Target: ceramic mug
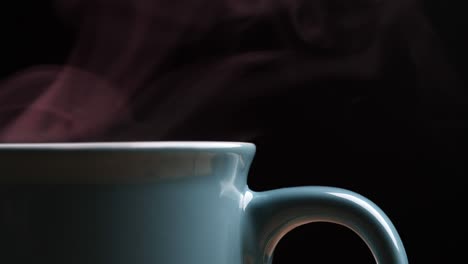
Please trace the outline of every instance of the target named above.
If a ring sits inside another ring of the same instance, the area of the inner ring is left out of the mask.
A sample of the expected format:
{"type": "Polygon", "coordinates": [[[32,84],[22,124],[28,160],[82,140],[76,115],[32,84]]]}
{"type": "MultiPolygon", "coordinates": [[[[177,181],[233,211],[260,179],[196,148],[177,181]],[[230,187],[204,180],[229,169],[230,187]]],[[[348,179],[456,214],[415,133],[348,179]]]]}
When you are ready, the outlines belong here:
{"type": "Polygon", "coordinates": [[[0,263],[135,264],[241,264],[271,263],[274,249],[278,242],[289,230],[306,223],[322,221],[343,225],[354,231],[367,243],[378,264],[407,264],[407,258],[403,244],[393,224],[380,208],[365,197],[348,190],[330,187],[310,186],[256,192],[249,189],[247,183],[248,170],[254,156],[255,146],[249,143],[225,142],[122,142],[118,143],[66,143],[0,144],[0,248],[4,251],[0,256],[0,263]]]}

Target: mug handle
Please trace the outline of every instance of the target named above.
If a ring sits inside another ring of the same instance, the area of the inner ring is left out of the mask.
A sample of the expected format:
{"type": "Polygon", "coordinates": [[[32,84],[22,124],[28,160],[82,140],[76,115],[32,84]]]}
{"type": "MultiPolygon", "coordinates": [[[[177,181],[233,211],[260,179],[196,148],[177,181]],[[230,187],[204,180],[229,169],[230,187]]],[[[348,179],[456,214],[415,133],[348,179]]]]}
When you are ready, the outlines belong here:
{"type": "Polygon", "coordinates": [[[339,188],[315,186],[307,186],[303,187],[293,187],[261,192],[248,191],[244,194],[242,207],[246,215],[245,232],[244,264],[271,263],[274,249],[281,238],[289,231],[301,225],[313,222],[327,222],[339,224],[349,228],[362,238],[370,249],[375,259],[378,264],[408,264],[408,259],[402,241],[393,224],[383,211],[374,203],[361,195],[351,191],[339,188]]]}

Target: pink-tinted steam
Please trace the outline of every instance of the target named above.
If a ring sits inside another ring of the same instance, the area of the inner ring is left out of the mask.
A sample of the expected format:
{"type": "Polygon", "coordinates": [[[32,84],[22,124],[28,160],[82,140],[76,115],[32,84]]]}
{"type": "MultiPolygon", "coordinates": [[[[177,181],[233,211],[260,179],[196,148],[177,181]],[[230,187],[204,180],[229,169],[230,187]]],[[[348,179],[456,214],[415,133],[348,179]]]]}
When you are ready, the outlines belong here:
{"type": "Polygon", "coordinates": [[[128,113],[125,106],[125,98],[112,86],[102,78],[85,71],[72,67],[44,66],[27,70],[10,79],[1,86],[0,97],[3,101],[0,111],[4,117],[10,113],[15,117],[11,120],[5,120],[0,135],[2,141],[12,142],[23,141],[31,142],[54,141],[62,141],[78,139],[86,135],[92,135],[107,127],[111,126],[116,117],[122,120],[128,119],[128,113]]]}
{"type": "Polygon", "coordinates": [[[24,141],[68,141],[92,136],[111,127],[118,122],[127,121],[130,113],[127,100],[151,78],[155,78],[154,74],[164,59],[171,51],[172,45],[184,35],[194,19],[199,19],[196,11],[203,7],[203,1],[186,1],[182,9],[179,1],[121,0],[70,0],[57,2],[58,10],[65,17],[70,16],[71,21],[78,30],[77,42],[68,59],[67,65],[47,66],[40,66],[25,70],[6,80],[0,87],[2,104],[0,112],[4,119],[0,132],[0,140],[9,142],[24,141]]]}
{"type": "MultiPolygon", "coordinates": [[[[141,122],[148,124],[150,139],[165,139],[189,119],[213,109],[241,107],[266,94],[273,95],[288,92],[306,82],[314,90],[314,81],[338,78],[372,80],[381,73],[383,49],[390,46],[385,39],[388,34],[395,34],[393,41],[403,41],[413,56],[427,50],[420,43],[433,41],[432,33],[417,24],[425,22],[413,1],[343,0],[56,0],[56,9],[65,22],[71,24],[77,31],[76,41],[65,65],[40,65],[20,72],[0,83],[0,142],[61,141],[89,140],[107,133],[117,127],[128,126],[141,122]],[[414,31],[421,35],[415,40],[414,31]]],[[[426,53],[437,54],[437,48],[432,49],[426,53]]],[[[429,62],[416,67],[428,67],[429,62]]]]}

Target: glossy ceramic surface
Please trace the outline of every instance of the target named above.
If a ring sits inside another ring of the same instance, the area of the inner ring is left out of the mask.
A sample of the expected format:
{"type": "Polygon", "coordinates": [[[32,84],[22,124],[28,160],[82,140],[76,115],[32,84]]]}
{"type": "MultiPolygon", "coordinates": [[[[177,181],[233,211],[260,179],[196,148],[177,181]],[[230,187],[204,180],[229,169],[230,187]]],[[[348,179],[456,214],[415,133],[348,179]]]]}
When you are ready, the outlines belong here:
{"type": "Polygon", "coordinates": [[[231,142],[142,142],[138,143],[0,144],[0,211],[0,233],[7,234],[0,237],[0,245],[6,253],[0,256],[0,263],[161,264],[259,264],[270,263],[275,246],[284,234],[298,225],[316,221],[327,221],[347,226],[363,238],[380,264],[407,263],[406,253],[397,231],[388,218],[374,203],[354,192],[337,188],[313,186],[281,189],[264,192],[254,192],[247,187],[247,174],[255,152],[254,144],[231,142]]]}

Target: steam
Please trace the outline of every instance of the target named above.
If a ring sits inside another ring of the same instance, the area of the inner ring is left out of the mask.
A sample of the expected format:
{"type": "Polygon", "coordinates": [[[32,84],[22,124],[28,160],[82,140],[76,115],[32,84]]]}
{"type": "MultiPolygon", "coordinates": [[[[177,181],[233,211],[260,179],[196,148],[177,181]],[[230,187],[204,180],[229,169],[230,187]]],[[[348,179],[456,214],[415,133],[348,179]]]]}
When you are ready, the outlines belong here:
{"type": "Polygon", "coordinates": [[[11,112],[16,116],[13,120],[3,120],[3,128],[0,132],[0,140],[5,141],[64,141],[75,140],[85,137],[93,137],[119,123],[129,121],[130,113],[129,99],[153,78],[171,51],[172,45],[184,35],[194,19],[201,19],[196,15],[202,1],[187,1],[181,9],[179,1],[119,0],[81,0],[67,1],[57,1],[58,10],[64,18],[72,18],[70,22],[78,29],[77,41],[66,65],[40,66],[18,73],[0,86],[0,97],[3,101],[0,110],[4,116],[11,112]],[[174,16],[176,7],[178,16],[174,16]]]}
{"type": "MultiPolygon", "coordinates": [[[[146,131],[139,139],[138,133],[127,139],[161,140],[170,138],[183,128],[185,123],[196,124],[196,118],[222,109],[232,114],[238,108],[243,109],[263,96],[279,96],[306,84],[313,88],[325,80],[372,80],[379,76],[383,45],[378,39],[397,16],[389,13],[410,7],[409,1],[397,8],[383,6],[383,2],[371,0],[341,1],[281,0],[276,1],[262,0],[227,0],[219,1],[195,0],[56,0],[56,10],[64,20],[77,30],[76,42],[65,65],[40,65],[21,71],[0,83],[0,142],[84,141],[103,138],[122,129],[138,128],[146,131]],[[384,7],[391,11],[381,16],[384,7]]],[[[245,132],[244,137],[255,137],[256,131],[245,132]]],[[[411,34],[403,34],[409,39],[411,34]]]]}
{"type": "Polygon", "coordinates": [[[129,117],[125,107],[126,98],[113,86],[104,79],[89,72],[83,71],[73,67],[44,66],[30,69],[20,73],[3,84],[0,96],[4,101],[0,109],[3,114],[12,112],[15,117],[12,121],[6,123],[0,135],[3,141],[11,142],[18,141],[35,141],[66,140],[77,138],[87,135],[92,135],[112,125],[113,121],[117,118],[124,120],[129,117]]]}

